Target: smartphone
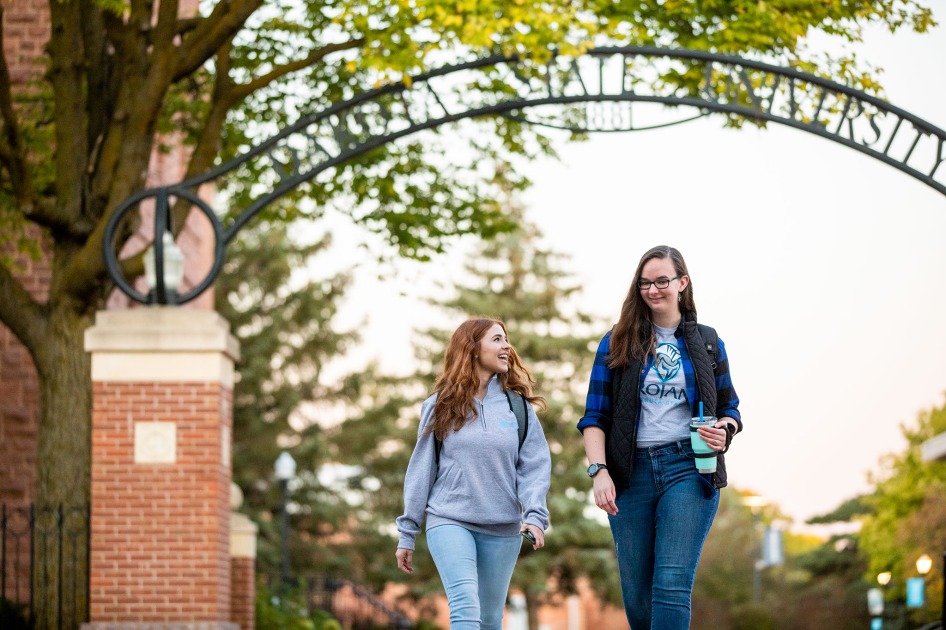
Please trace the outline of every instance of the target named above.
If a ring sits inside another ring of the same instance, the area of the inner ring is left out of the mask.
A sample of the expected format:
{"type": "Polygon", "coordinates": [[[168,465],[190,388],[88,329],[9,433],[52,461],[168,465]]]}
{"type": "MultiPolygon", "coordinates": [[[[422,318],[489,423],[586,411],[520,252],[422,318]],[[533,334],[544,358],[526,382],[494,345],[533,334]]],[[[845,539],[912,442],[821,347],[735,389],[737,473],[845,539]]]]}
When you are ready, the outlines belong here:
{"type": "Polygon", "coordinates": [[[536,539],[534,535],[531,531],[527,529],[521,532],[522,537],[533,546],[536,544],[536,539]]]}

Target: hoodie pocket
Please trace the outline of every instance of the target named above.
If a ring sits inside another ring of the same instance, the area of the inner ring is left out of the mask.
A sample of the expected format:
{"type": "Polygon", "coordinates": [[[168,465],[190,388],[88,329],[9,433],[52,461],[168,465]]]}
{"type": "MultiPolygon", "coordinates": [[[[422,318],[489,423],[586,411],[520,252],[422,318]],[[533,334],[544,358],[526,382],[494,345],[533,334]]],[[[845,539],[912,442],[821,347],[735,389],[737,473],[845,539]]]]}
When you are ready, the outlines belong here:
{"type": "Polygon", "coordinates": [[[442,476],[439,480],[439,487],[436,498],[438,502],[449,503],[456,503],[458,499],[464,499],[470,496],[468,490],[463,482],[462,472],[458,466],[451,464],[444,472],[442,476]]]}

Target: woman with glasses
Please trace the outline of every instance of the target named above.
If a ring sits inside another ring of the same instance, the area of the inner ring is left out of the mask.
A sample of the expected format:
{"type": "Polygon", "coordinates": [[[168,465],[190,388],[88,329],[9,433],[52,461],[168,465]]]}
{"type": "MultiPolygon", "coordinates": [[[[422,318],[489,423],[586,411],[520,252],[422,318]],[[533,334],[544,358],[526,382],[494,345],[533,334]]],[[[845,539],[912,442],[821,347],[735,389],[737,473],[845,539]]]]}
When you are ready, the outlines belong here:
{"type": "Polygon", "coordinates": [[[648,250],[640,260],[616,325],[601,339],[592,370],[585,412],[577,427],[582,433],[596,505],[607,512],[616,549],[626,616],[633,630],[684,630],[689,628],[692,589],[700,553],[718,507],[719,489],[727,485],[724,455],[734,435],[742,429],[737,396],[730,379],[728,359],[723,342],[710,327],[697,323],[692,283],[680,252],[665,245],[648,250]],[[718,419],[697,431],[717,456],[716,472],[699,472],[690,439],[690,419],[699,416],[718,419]]]}
{"type": "Polygon", "coordinates": [[[549,447],[532,405],[545,409],[545,399],[533,394],[534,381],[508,340],[503,322],[479,318],[465,321],[454,333],[444,356],[444,368],[431,396],[422,404],[417,441],[404,479],[404,513],[395,521],[400,534],[396,557],[399,570],[412,574],[415,539],[426,520],[426,543],[442,580],[450,607],[450,630],[500,630],[509,583],[524,537],[535,550],[543,546],[550,519],[545,499],[550,486],[551,461],[549,447]]]}

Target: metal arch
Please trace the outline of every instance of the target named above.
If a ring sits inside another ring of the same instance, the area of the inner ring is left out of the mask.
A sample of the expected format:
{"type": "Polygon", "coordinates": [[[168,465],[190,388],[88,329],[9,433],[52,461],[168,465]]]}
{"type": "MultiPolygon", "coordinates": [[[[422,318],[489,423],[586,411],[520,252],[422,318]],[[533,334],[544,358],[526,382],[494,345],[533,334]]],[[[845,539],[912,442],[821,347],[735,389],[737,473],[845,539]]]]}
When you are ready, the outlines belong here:
{"type": "MultiPolygon", "coordinates": [[[[923,119],[864,92],[798,70],[717,53],[649,47],[610,47],[593,49],[578,57],[556,57],[543,66],[525,58],[496,56],[444,67],[363,93],[306,116],[244,154],[204,174],[173,185],[142,191],[122,203],[108,222],[104,244],[106,268],[120,290],[139,302],[149,301],[122,278],[113,240],[122,217],[150,197],[155,201],[155,234],[161,234],[168,221],[171,197],[185,198],[195,204],[211,220],[216,237],[213,267],[207,277],[192,290],[176,300],[179,304],[193,299],[213,283],[223,264],[223,249],[247,223],[271,202],[322,173],[398,138],[469,118],[501,115],[521,122],[585,133],[643,130],[684,122],[712,113],[786,125],[829,139],[891,165],[946,195],[946,169],[939,168],[945,160],[946,132],[923,119]],[[264,177],[255,187],[264,189],[226,230],[211,209],[196,196],[198,187],[253,163],[264,177]],[[635,125],[635,103],[647,103],[694,108],[699,114],[659,124],[635,125]],[[656,84],[652,79],[670,70],[688,78],[688,86],[656,84]]],[[[156,258],[162,263],[161,239],[155,239],[156,258]]],[[[166,302],[159,271],[158,301],[166,302]]]]}

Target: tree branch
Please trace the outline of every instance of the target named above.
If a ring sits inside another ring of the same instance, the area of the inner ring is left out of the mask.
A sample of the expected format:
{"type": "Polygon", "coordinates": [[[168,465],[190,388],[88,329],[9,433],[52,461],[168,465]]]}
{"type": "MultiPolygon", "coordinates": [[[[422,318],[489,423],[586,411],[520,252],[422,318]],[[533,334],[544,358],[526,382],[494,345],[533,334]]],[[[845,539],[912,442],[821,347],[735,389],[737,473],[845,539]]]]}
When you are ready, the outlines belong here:
{"type": "Polygon", "coordinates": [[[56,186],[60,219],[65,222],[81,217],[86,166],[88,157],[87,146],[88,121],[86,117],[86,108],[81,3],[77,2],[50,2],[51,35],[48,47],[51,60],[49,78],[54,91],[55,141],[55,158],[56,186]]]}
{"type": "Polygon", "coordinates": [[[216,55],[216,66],[215,81],[210,110],[204,121],[187,169],[186,178],[198,175],[211,168],[219,150],[221,136],[228,112],[239,102],[254,92],[291,73],[310,66],[332,53],[355,48],[363,45],[364,39],[358,39],[347,42],[328,45],[311,52],[307,57],[275,68],[268,73],[245,84],[235,84],[230,77],[230,53],[232,49],[232,38],[221,46],[216,55]]]}
{"type": "Polygon", "coordinates": [[[177,35],[183,35],[194,30],[198,27],[202,20],[201,18],[182,18],[177,21],[176,32],[177,35]]]}
{"type": "Polygon", "coordinates": [[[173,46],[179,34],[177,28],[178,24],[179,6],[178,0],[161,0],[158,7],[158,15],[154,30],[154,35],[153,40],[155,44],[165,46],[173,46]]]}
{"type": "Polygon", "coordinates": [[[0,264],[0,319],[27,348],[33,353],[47,336],[48,321],[43,307],[37,303],[19,281],[15,278],[6,265],[0,264]]]}
{"type": "Polygon", "coordinates": [[[330,54],[341,51],[353,49],[362,46],[365,42],[364,38],[359,38],[343,43],[329,44],[313,51],[305,58],[273,68],[270,72],[247,83],[235,86],[234,96],[237,100],[241,100],[256,91],[289,74],[306,68],[320,61],[330,54]]]}
{"type": "MultiPolygon", "coordinates": [[[[67,233],[73,236],[81,236],[66,216],[58,211],[54,204],[44,202],[39,196],[33,185],[33,173],[27,157],[27,151],[13,104],[12,85],[9,69],[3,49],[3,32],[0,28],[0,164],[8,173],[14,200],[24,217],[33,222],[54,232],[67,233]]],[[[0,23],[3,16],[3,7],[0,5],[0,23]]]]}
{"type": "Polygon", "coordinates": [[[238,100],[234,95],[235,84],[230,76],[230,53],[232,49],[232,37],[224,43],[216,53],[216,68],[214,88],[211,97],[211,106],[207,116],[204,120],[188,165],[186,177],[190,177],[208,170],[219,152],[223,127],[228,113],[238,100]]]}
{"type": "Polygon", "coordinates": [[[248,18],[262,4],[263,0],[231,0],[217,4],[211,14],[202,20],[185,38],[179,49],[178,59],[173,75],[174,82],[190,75],[215,54],[218,49],[241,29],[248,18]]]}

